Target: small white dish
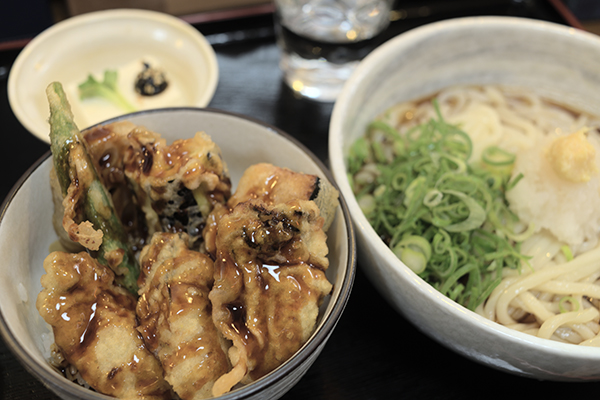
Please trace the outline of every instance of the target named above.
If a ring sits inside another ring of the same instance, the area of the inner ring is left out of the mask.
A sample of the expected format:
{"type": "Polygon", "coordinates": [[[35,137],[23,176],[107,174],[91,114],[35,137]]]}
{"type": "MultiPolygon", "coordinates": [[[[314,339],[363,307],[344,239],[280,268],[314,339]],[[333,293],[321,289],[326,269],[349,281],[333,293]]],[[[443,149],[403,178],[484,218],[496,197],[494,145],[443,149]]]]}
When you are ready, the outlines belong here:
{"type": "Polygon", "coordinates": [[[213,97],[218,81],[218,67],[215,52],[202,34],[192,26],[178,18],[167,14],[146,10],[118,9],[83,14],[57,23],[37,36],[21,51],[10,70],[8,82],[8,94],[10,105],[16,117],[30,132],[43,141],[49,142],[48,108],[45,93],[46,86],[53,81],[61,81],[70,99],[76,123],[83,128],[128,112],[102,99],[79,100],[78,85],[87,79],[89,73],[100,81],[106,69],[117,70],[121,92],[137,110],[183,106],[205,107],[213,97]],[[152,97],[138,95],[134,89],[135,78],[142,69],[142,60],[164,71],[169,85],[163,93],[152,97]]]}
{"type": "Polygon", "coordinates": [[[476,362],[509,373],[542,380],[565,381],[600,381],[600,349],[573,345],[540,338],[513,330],[484,318],[442,295],[399,260],[371,226],[358,205],[347,178],[346,159],[350,145],[365,133],[367,125],[380,113],[400,102],[427,97],[446,87],[462,84],[482,85],[495,84],[524,87],[539,95],[586,112],[598,114],[600,107],[600,37],[568,27],[543,21],[509,17],[471,17],[443,21],[416,28],[388,41],[364,59],[347,82],[334,107],[329,132],[329,153],[332,172],[348,204],[356,229],[359,264],[386,300],[424,333],[450,349],[476,362]]]}

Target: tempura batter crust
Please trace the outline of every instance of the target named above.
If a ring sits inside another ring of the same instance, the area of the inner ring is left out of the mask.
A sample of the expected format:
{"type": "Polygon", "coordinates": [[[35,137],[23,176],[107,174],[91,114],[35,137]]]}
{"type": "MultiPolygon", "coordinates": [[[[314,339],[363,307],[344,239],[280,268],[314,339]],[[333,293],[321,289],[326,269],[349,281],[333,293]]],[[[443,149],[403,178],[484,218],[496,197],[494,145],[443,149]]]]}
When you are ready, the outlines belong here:
{"type": "Polygon", "coordinates": [[[213,283],[213,263],[209,256],[187,249],[187,234],[159,233],[153,236],[152,241],[144,250],[140,263],[147,272],[147,279],[140,291],[137,307],[137,313],[140,320],[139,330],[149,348],[160,360],[165,371],[165,378],[172,386],[182,400],[203,399],[210,397],[214,381],[220,376],[226,373],[230,366],[225,351],[227,344],[217,331],[212,321],[211,306],[208,295],[213,283]]]}
{"type": "Polygon", "coordinates": [[[170,387],[163,377],[163,370],[157,359],[149,352],[136,328],[135,297],[125,289],[114,284],[114,273],[100,264],[85,252],[74,254],[53,251],[44,261],[45,274],[41,279],[43,289],[38,296],[36,305],[42,317],[52,326],[56,343],[69,363],[75,366],[88,384],[99,392],[123,399],[172,399],[170,387]]]}
{"type": "Polygon", "coordinates": [[[216,326],[234,344],[228,353],[234,369],[214,383],[213,396],[221,395],[239,382],[246,383],[253,381],[271,371],[293,355],[306,341],[314,330],[319,305],[332,288],[324,273],[328,266],[326,236],[322,229],[323,220],[316,205],[310,201],[296,201],[270,206],[260,201],[251,201],[238,204],[230,214],[224,216],[219,220],[216,240],[215,283],[209,296],[213,305],[213,319],[216,326]]]}

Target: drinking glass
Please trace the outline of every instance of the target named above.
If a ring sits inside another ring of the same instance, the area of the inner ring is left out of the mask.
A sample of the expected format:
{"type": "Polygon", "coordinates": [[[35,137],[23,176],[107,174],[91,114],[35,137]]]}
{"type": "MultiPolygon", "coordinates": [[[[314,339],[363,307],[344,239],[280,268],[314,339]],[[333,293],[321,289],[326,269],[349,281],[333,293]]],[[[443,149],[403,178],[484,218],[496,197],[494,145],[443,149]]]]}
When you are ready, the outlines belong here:
{"type": "Polygon", "coordinates": [[[294,91],[305,97],[324,102],[331,102],[335,100],[344,84],[360,61],[364,57],[380,43],[381,32],[389,25],[392,0],[275,0],[275,26],[278,44],[281,50],[280,66],[286,83],[294,91]]]}

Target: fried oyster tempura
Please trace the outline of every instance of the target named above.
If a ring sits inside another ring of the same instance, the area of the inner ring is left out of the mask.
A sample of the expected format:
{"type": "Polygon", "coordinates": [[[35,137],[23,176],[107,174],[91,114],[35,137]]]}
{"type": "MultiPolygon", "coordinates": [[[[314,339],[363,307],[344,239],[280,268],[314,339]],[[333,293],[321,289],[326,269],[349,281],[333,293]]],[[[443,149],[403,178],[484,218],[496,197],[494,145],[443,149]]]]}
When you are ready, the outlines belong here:
{"type": "Polygon", "coordinates": [[[133,226],[129,233],[133,242],[142,243],[156,232],[184,232],[188,234],[190,248],[199,249],[202,244],[202,230],[211,211],[216,205],[225,203],[231,194],[231,184],[226,163],[222,158],[220,149],[206,133],[199,132],[192,138],[178,140],[169,145],[156,133],[126,121],[113,123],[95,127],[85,132],[84,136],[91,156],[106,185],[110,190],[126,226],[133,226]]]}
{"type": "Polygon", "coordinates": [[[214,381],[229,370],[230,366],[225,352],[227,344],[217,331],[212,321],[211,307],[208,296],[213,283],[213,263],[209,256],[187,249],[187,239],[186,234],[156,233],[149,246],[145,247],[141,255],[141,264],[144,271],[145,281],[141,287],[137,307],[137,314],[140,320],[139,330],[142,334],[148,347],[162,363],[165,373],[165,377],[182,400],[203,399],[210,397],[214,381]]]}
{"type": "Polygon", "coordinates": [[[305,343],[315,328],[319,305],[332,288],[325,275],[325,271],[328,267],[326,236],[322,229],[323,220],[315,203],[311,201],[293,201],[273,206],[257,200],[240,203],[228,214],[219,219],[216,240],[215,283],[209,296],[213,306],[213,321],[222,334],[233,343],[228,355],[233,366],[232,370],[220,378],[213,387],[213,395],[218,396],[228,391],[238,383],[248,383],[270,372],[289,358],[305,343]]]}
{"type": "Polygon", "coordinates": [[[140,333],[136,330],[135,297],[125,289],[114,284],[114,272],[100,264],[85,252],[75,254],[60,252],[52,252],[44,261],[45,274],[41,279],[43,289],[38,296],[36,304],[39,312],[46,322],[52,326],[56,344],[68,362],[75,366],[89,385],[100,392],[123,399],[171,399],[172,393],[169,385],[163,378],[163,370],[159,362],[146,347],[140,333]]]}
{"type": "Polygon", "coordinates": [[[128,134],[130,146],[124,160],[126,175],[134,188],[134,192],[138,202],[146,214],[149,221],[158,220],[161,227],[155,227],[154,231],[183,232],[188,234],[190,248],[199,250],[202,240],[202,232],[208,216],[216,204],[224,204],[231,195],[231,183],[226,165],[222,158],[220,149],[206,133],[199,132],[192,138],[184,140],[177,140],[170,145],[157,134],[141,128],[136,128],[128,134]]]}
{"type": "Polygon", "coordinates": [[[260,163],[249,166],[245,171],[238,184],[235,192],[228,201],[227,205],[231,208],[244,201],[255,199],[259,199],[270,205],[282,203],[293,200],[310,200],[316,203],[324,220],[323,230],[327,231],[333,219],[335,210],[338,204],[339,193],[328,181],[317,176],[294,171],[267,163],[260,163]]]}
{"type": "Polygon", "coordinates": [[[215,258],[215,242],[218,220],[240,203],[250,200],[260,200],[269,205],[279,204],[294,200],[307,200],[314,201],[318,207],[321,215],[324,219],[323,231],[327,231],[334,218],[338,203],[339,192],[326,180],[322,179],[315,175],[301,173],[267,163],[258,163],[247,168],[239,181],[235,192],[229,199],[226,204],[215,207],[209,216],[203,234],[206,251],[215,258]]]}

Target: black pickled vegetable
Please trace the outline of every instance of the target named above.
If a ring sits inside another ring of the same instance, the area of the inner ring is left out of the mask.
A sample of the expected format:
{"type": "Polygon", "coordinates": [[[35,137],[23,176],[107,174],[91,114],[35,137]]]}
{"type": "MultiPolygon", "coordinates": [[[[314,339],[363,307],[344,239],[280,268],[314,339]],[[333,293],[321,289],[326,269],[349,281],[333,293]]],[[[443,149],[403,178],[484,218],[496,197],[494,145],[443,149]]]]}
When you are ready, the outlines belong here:
{"type": "Polygon", "coordinates": [[[161,93],[169,86],[164,73],[158,69],[152,67],[147,63],[143,63],[144,67],[143,71],[138,74],[135,83],[135,88],[136,92],[144,96],[153,96],[161,93]]]}

